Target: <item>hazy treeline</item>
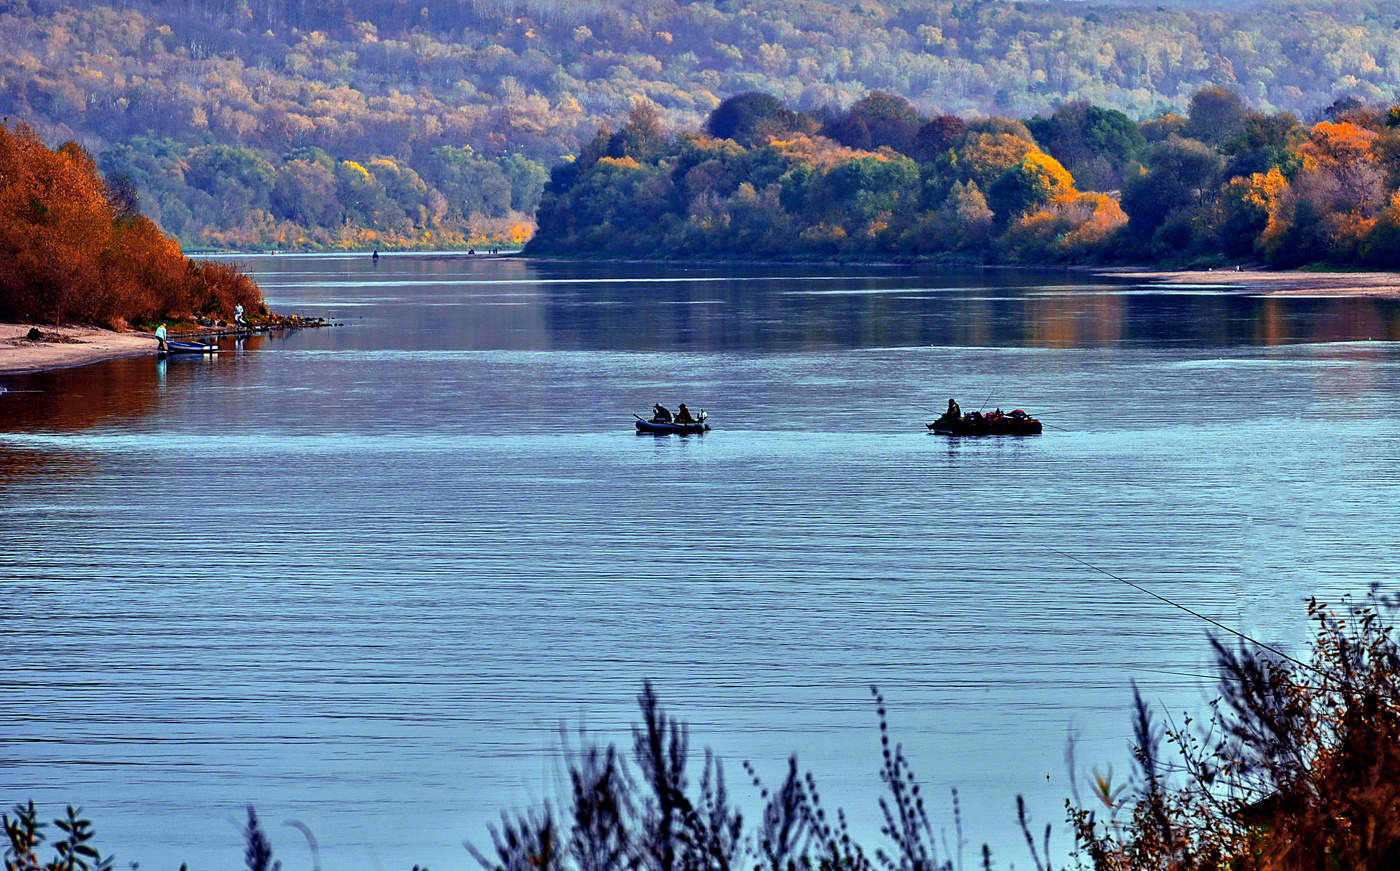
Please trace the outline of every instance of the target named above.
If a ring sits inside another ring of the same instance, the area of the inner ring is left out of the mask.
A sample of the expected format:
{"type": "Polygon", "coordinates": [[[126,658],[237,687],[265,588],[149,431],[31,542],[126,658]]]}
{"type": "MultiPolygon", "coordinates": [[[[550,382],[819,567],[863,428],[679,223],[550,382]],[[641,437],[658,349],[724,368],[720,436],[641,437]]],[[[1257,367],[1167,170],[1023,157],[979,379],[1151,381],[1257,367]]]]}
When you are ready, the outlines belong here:
{"type": "Polygon", "coordinates": [[[542,165],[514,154],[486,160],[468,146],[439,145],[406,159],[381,154],[359,159],[336,159],[319,147],[304,147],[280,154],[246,146],[213,143],[194,145],[142,135],[102,151],[98,160],[106,177],[127,180],[141,191],[141,210],[190,245],[247,248],[362,248],[459,247],[523,243],[533,231],[533,214],[548,174],[542,165]]]}
{"type": "Polygon", "coordinates": [[[234,306],[242,303],[251,313],[262,311],[261,295],[254,282],[227,264],[193,262],[182,255],[179,245],[135,209],[136,192],[126,185],[105,183],[88,153],[72,142],[51,151],[28,127],[0,125],[0,320],[30,322],[82,321],[117,327],[164,318],[182,318],[194,314],[232,317],[234,306]]]}
{"type": "Polygon", "coordinates": [[[761,92],[740,95],[720,103],[700,131],[671,134],[654,106],[640,103],[617,132],[603,128],[574,160],[555,169],[540,208],[532,252],[620,256],[823,257],[925,257],[1027,263],[1130,261],[1264,262],[1281,268],[1317,262],[1391,267],[1400,262],[1400,109],[1339,100],[1312,126],[1287,113],[1259,113],[1229,91],[1208,87],[1191,96],[1188,111],[1136,123],[1120,112],[1078,102],[1029,119],[925,117],[901,97],[875,92],[841,112],[802,113],[761,92]]]}
{"type": "Polygon", "coordinates": [[[846,106],[875,90],[904,95],[925,114],[1033,116],[1067,100],[1083,99],[1138,119],[1183,110],[1191,94],[1209,82],[1228,86],[1268,113],[1287,109],[1303,117],[1341,96],[1386,100],[1400,87],[1400,33],[1393,8],[1379,1],[1330,3],[1322,12],[1304,3],[1115,6],[922,0],[836,4],[822,0],[621,0],[617,2],[465,0],[448,4],[382,0],[129,0],[75,4],[57,0],[2,0],[0,15],[0,113],[33,125],[48,143],[76,139],[110,172],[128,172],[145,195],[143,209],[187,244],[293,245],[435,244],[529,232],[541,169],[578,150],[603,120],[618,117],[644,96],[683,126],[697,127],[725,96],[760,89],[803,111],[846,106]],[[183,165],[213,144],[244,150],[260,166],[240,187],[214,185],[183,165]],[[470,149],[470,168],[445,177],[434,162],[440,148],[470,149]]]}

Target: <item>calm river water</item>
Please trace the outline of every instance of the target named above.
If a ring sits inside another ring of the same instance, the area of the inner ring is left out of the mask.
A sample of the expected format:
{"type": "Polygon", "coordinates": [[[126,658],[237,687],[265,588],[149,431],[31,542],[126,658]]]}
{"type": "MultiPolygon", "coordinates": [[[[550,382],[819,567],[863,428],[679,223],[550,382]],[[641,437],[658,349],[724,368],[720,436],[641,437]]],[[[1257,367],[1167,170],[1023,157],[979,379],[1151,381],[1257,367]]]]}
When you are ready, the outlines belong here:
{"type": "Polygon", "coordinates": [[[1255,297],[1216,288],[1147,288],[1063,272],[634,266],[387,256],[246,258],[275,310],[333,316],[343,327],[246,340],[212,361],[129,359],[0,382],[0,803],[35,800],[48,818],[77,803],[95,820],[100,847],[147,869],[238,867],[243,806],[254,802],[287,869],[311,868],[307,842],[289,819],[315,832],[326,869],[475,868],[461,842],[482,843],[501,810],[531,807],[557,794],[562,729],[626,743],[643,679],[724,760],[736,800],[758,812],[741,760],[776,782],[792,750],[867,842],[876,842],[879,747],[871,683],[887,697],[892,728],[925,784],[937,825],[952,832],[951,788],[959,789],[970,867],[983,840],[1005,864],[1031,865],[1013,816],[1017,792],[1065,851],[1066,737],[1077,732],[1079,762],[1128,772],[1130,680],[1175,715],[1212,694],[1205,624],[1081,563],[1076,558],[1293,650],[1305,639],[1304,602],[1392,581],[1400,516],[1400,305],[1375,300],[1255,297]],[[923,430],[951,395],[966,409],[1025,407],[1050,425],[1041,437],[951,441],[923,430]],[[702,437],[638,437],[631,413],[680,402],[709,411],[715,430],[702,437]]]}

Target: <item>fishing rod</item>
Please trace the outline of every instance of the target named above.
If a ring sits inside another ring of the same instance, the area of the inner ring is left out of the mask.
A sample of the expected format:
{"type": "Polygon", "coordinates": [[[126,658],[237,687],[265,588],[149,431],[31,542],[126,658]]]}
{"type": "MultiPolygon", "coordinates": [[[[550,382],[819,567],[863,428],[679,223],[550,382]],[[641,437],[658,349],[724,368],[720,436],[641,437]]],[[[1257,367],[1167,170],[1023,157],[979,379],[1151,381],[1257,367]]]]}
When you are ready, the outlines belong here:
{"type": "Polygon", "coordinates": [[[984,400],[983,404],[979,407],[978,411],[979,413],[984,409],[986,404],[990,401],[991,396],[995,394],[996,392],[1005,381],[1004,377],[997,382],[984,400]]]}

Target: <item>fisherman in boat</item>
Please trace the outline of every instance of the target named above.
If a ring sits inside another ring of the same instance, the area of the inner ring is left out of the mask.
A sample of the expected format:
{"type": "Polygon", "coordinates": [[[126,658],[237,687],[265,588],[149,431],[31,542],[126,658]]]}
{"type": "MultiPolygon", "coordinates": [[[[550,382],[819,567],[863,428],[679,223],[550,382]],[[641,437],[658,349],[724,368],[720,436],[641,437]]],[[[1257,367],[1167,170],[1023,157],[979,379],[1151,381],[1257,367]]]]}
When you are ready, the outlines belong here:
{"type": "Polygon", "coordinates": [[[668,409],[660,404],[655,404],[653,409],[654,413],[651,423],[668,423],[672,421],[672,414],[668,409]]]}
{"type": "Polygon", "coordinates": [[[948,400],[948,409],[944,414],[944,420],[950,423],[958,423],[962,418],[962,410],[958,405],[958,400],[950,398],[948,400]]]}
{"type": "Polygon", "coordinates": [[[689,410],[685,404],[681,403],[675,417],[675,422],[689,424],[698,422],[692,416],[689,410]]]}

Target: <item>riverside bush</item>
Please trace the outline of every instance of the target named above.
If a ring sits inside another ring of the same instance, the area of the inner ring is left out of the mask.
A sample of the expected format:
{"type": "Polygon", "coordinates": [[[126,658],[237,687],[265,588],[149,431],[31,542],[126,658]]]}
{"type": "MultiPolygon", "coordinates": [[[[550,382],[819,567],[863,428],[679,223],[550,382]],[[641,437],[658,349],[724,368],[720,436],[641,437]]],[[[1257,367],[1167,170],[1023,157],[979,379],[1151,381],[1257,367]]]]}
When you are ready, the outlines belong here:
{"type": "Polygon", "coordinates": [[[1315,628],[1309,660],[1295,659],[1272,647],[1248,639],[1233,647],[1213,638],[1221,691],[1201,726],[1158,728],[1139,694],[1136,698],[1134,757],[1137,769],[1129,800],[1120,800],[1113,785],[1102,779],[1096,784],[1097,809],[1070,807],[1070,821],[1087,862],[1098,871],[1229,868],[1237,871],[1311,869],[1390,869],[1400,867],[1400,653],[1390,619],[1397,613],[1397,598],[1373,589],[1364,602],[1334,609],[1312,599],[1307,610],[1315,628]],[[1162,745],[1174,751],[1173,767],[1163,760],[1162,745]],[[1179,772],[1179,783],[1171,780],[1170,767],[1179,772]]]}

